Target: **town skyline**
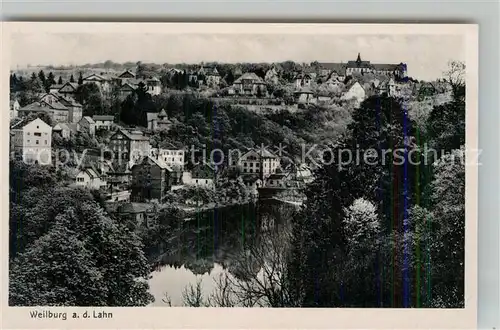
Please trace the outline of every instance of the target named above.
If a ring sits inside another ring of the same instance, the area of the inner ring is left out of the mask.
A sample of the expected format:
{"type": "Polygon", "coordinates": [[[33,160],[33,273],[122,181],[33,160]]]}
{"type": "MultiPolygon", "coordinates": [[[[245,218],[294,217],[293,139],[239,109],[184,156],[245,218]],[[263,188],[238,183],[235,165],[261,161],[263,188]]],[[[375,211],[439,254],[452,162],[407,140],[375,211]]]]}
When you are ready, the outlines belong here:
{"type": "Polygon", "coordinates": [[[41,66],[78,66],[101,63],[109,60],[115,63],[137,62],[161,64],[195,64],[215,62],[222,64],[249,63],[276,63],[288,61],[299,63],[310,63],[316,61],[322,63],[345,63],[356,59],[359,52],[362,59],[375,64],[392,64],[405,63],[408,67],[408,75],[417,79],[434,80],[441,77],[450,60],[464,61],[465,53],[463,37],[453,35],[373,36],[364,35],[348,36],[274,35],[245,35],[245,39],[237,35],[205,35],[201,34],[185,35],[166,35],[148,34],[140,38],[133,34],[114,34],[94,35],[82,33],[63,34],[45,33],[31,33],[29,34],[18,34],[12,40],[11,70],[41,66]],[[156,51],[147,53],[151,48],[156,51]],[[120,45],[115,48],[109,45],[120,45]]]}

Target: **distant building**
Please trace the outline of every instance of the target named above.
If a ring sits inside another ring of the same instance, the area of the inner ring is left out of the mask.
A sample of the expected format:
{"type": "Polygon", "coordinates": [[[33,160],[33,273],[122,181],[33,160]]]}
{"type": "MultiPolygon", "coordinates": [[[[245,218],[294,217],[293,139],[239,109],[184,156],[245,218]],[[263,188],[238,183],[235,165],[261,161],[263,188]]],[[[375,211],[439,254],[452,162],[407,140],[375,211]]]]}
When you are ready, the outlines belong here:
{"type": "Polygon", "coordinates": [[[80,86],[76,83],[68,82],[64,84],[63,85],[57,92],[61,94],[66,98],[69,98],[74,99],[76,94],[79,87],[80,86]]]}
{"type": "Polygon", "coordinates": [[[274,84],[278,84],[279,80],[279,74],[277,69],[276,66],[273,65],[266,73],[264,80],[265,82],[274,84]]]}
{"type": "Polygon", "coordinates": [[[117,216],[124,222],[128,222],[132,223],[134,227],[145,225],[146,227],[150,227],[154,221],[154,217],[158,214],[158,210],[156,208],[153,204],[143,203],[127,203],[127,204],[119,206],[116,212],[117,216]]]}
{"type": "Polygon", "coordinates": [[[132,180],[132,193],[131,197],[133,201],[139,202],[156,200],[161,202],[169,189],[169,173],[173,171],[168,166],[149,156],[143,158],[143,160],[137,163],[131,168],[132,180]]]}
{"type": "Polygon", "coordinates": [[[91,136],[95,136],[96,126],[96,124],[92,117],[88,116],[84,116],[78,123],[77,127],[78,131],[85,132],[91,136]]]}
{"type": "Polygon", "coordinates": [[[53,115],[60,119],[53,118],[55,121],[60,122],[77,123],[81,119],[82,115],[82,105],[71,98],[66,97],[62,94],[56,93],[45,93],[40,98],[40,102],[47,104],[51,108],[55,109],[57,111],[53,115]]]}
{"type": "Polygon", "coordinates": [[[113,152],[115,160],[116,159],[126,160],[134,164],[137,161],[150,154],[150,147],[149,138],[141,134],[137,133],[132,133],[122,129],[113,134],[110,138],[110,148],[113,152]]]}
{"type": "Polygon", "coordinates": [[[303,87],[309,87],[313,81],[313,76],[309,73],[305,73],[301,72],[296,75],[294,79],[296,88],[299,89],[303,87]]]}
{"type": "Polygon", "coordinates": [[[53,128],[52,130],[54,134],[55,133],[60,134],[61,137],[65,139],[70,139],[72,135],[76,133],[76,131],[75,129],[74,131],[72,126],[68,126],[72,124],[61,123],[57,123],[53,128]]]}
{"type": "Polygon", "coordinates": [[[353,100],[355,101],[355,105],[358,106],[366,99],[366,94],[365,90],[361,85],[359,82],[355,81],[348,85],[347,90],[342,96],[341,99],[344,100],[353,100]]]}
{"type": "Polygon", "coordinates": [[[110,92],[112,87],[111,81],[112,80],[104,75],[95,74],[95,73],[83,78],[83,84],[94,84],[98,86],[101,92],[105,93],[109,93],[110,92]]]}
{"type": "Polygon", "coordinates": [[[215,171],[212,167],[207,164],[198,164],[189,172],[183,172],[182,176],[181,181],[184,185],[208,188],[213,188],[215,181],[215,171]]]}
{"type": "Polygon", "coordinates": [[[221,77],[216,67],[214,66],[212,67],[201,67],[199,71],[198,72],[198,79],[199,81],[199,77],[204,77],[204,82],[207,86],[211,87],[215,87],[219,85],[221,81],[221,77]]]}
{"type": "Polygon", "coordinates": [[[49,88],[49,93],[58,93],[58,91],[65,85],[63,84],[52,84],[49,88]]]}
{"type": "Polygon", "coordinates": [[[116,80],[117,80],[119,85],[121,85],[125,84],[131,80],[136,78],[136,74],[129,70],[126,70],[118,76],[116,80]]]}
{"type": "Polygon", "coordinates": [[[251,149],[246,153],[242,155],[239,159],[235,160],[229,160],[233,163],[230,166],[238,168],[242,174],[253,174],[259,178],[264,179],[274,172],[279,167],[280,163],[279,157],[270,152],[264,148],[258,149],[251,149]]]}
{"type": "Polygon", "coordinates": [[[289,173],[285,172],[280,168],[277,168],[275,172],[268,177],[265,183],[265,187],[268,188],[287,188],[287,181],[289,178],[289,173]]]}
{"type": "Polygon", "coordinates": [[[30,163],[34,162],[43,165],[47,165],[51,164],[51,153],[52,131],[52,127],[39,118],[27,123],[26,124],[25,120],[21,120],[11,127],[12,139],[12,143],[15,153],[22,156],[23,162],[30,163]]]}
{"type": "Polygon", "coordinates": [[[101,175],[91,168],[85,168],[80,171],[76,176],[76,185],[85,187],[91,189],[101,189],[102,187],[106,187],[107,183],[106,182],[101,176],[101,175]]]}
{"type": "Polygon", "coordinates": [[[114,120],[114,116],[108,115],[94,115],[92,118],[95,124],[95,130],[111,130],[113,126],[114,120]]]}
{"type": "Polygon", "coordinates": [[[163,109],[158,113],[147,113],[147,121],[148,129],[155,131],[158,130],[169,130],[172,124],[172,123],[168,118],[166,113],[164,109],[163,109]]]}
{"type": "Polygon", "coordinates": [[[182,171],[184,169],[185,161],[185,150],[179,149],[165,149],[159,148],[158,150],[157,159],[173,169],[182,171]]]}
{"type": "Polygon", "coordinates": [[[340,76],[351,76],[354,74],[358,74],[373,73],[383,75],[390,77],[390,76],[401,79],[407,76],[407,67],[405,63],[393,64],[375,64],[362,60],[359,52],[356,61],[349,61],[346,63],[318,63],[319,67],[320,76],[326,76],[335,71],[340,76]]]}
{"type": "Polygon", "coordinates": [[[17,118],[19,114],[18,112],[20,108],[20,105],[17,99],[13,100],[11,100],[9,106],[10,104],[9,111],[10,119],[12,119],[17,118]]]}
{"type": "Polygon", "coordinates": [[[244,74],[234,81],[232,88],[236,94],[243,95],[256,96],[254,95],[261,96],[267,96],[267,89],[266,84],[263,79],[258,76],[253,72],[249,72],[244,74]]]}
{"type": "Polygon", "coordinates": [[[315,97],[314,96],[314,92],[310,89],[306,87],[301,88],[301,89],[294,92],[295,101],[299,104],[304,104],[315,103],[316,101],[315,97]]]}
{"type": "Polygon", "coordinates": [[[145,86],[147,90],[148,93],[152,95],[160,95],[162,91],[162,88],[160,80],[156,77],[151,77],[145,80],[145,86]]]}

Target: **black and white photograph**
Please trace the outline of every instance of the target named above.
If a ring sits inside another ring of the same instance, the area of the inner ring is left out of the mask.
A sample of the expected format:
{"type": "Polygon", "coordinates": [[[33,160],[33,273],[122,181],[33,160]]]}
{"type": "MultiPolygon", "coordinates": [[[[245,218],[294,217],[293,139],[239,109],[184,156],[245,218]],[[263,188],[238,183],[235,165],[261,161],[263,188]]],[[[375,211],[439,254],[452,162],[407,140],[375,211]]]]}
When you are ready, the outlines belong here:
{"type": "MultiPolygon", "coordinates": [[[[478,63],[467,63],[467,40],[463,32],[451,33],[366,33],[300,33],[300,24],[295,24],[295,33],[253,33],[251,24],[244,33],[140,32],[140,22],[136,31],[91,32],[60,29],[56,32],[17,29],[10,34],[9,129],[8,305],[14,307],[126,307],[361,308],[464,309],[466,304],[466,171],[477,162],[477,150],[466,143],[467,70],[478,63]]],[[[92,317],[109,318],[105,312],[92,317]]]]}

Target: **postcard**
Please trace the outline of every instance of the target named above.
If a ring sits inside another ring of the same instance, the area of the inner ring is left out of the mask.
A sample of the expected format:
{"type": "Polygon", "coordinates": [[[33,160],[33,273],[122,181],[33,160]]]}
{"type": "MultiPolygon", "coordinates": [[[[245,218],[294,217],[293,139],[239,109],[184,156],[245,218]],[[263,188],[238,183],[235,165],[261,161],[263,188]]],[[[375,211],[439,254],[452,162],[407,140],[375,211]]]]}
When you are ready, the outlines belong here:
{"type": "Polygon", "coordinates": [[[472,328],[476,327],[477,291],[478,51],[478,27],[469,24],[141,23],[3,22],[2,91],[5,139],[1,146],[10,163],[1,172],[7,185],[2,200],[2,327],[8,329],[70,328],[74,329],[293,328],[329,329],[380,328],[472,328]]]}

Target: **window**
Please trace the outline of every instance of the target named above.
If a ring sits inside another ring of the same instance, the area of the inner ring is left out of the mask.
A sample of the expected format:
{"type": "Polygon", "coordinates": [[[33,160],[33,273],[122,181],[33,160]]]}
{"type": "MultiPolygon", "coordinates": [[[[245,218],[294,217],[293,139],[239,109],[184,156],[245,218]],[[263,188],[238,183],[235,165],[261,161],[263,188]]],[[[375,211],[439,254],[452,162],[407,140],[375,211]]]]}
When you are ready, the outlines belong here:
{"type": "Polygon", "coordinates": [[[35,135],[33,136],[37,136],[40,137],[41,135],[41,133],[37,132],[33,134],[35,135]]]}
{"type": "Polygon", "coordinates": [[[246,167],[244,170],[243,168],[243,172],[246,173],[247,171],[246,167]]]}
{"type": "Polygon", "coordinates": [[[244,166],[245,167],[247,167],[247,163],[245,161],[244,166]]]}
{"type": "Polygon", "coordinates": [[[30,140],[27,140],[27,143],[30,143],[30,140]]]}
{"type": "Polygon", "coordinates": [[[36,140],[36,144],[38,145],[39,144],[39,140],[36,140]]]}
{"type": "Polygon", "coordinates": [[[198,179],[197,180],[196,178],[195,183],[198,183],[198,179]]]}
{"type": "Polygon", "coordinates": [[[254,165],[254,163],[250,163],[250,167],[253,167],[254,165]]]}
{"type": "Polygon", "coordinates": [[[249,169],[249,173],[253,173],[253,169],[249,169]]]}
{"type": "Polygon", "coordinates": [[[28,137],[30,134],[30,132],[27,132],[28,137]]]}
{"type": "Polygon", "coordinates": [[[47,145],[47,140],[43,141],[45,142],[45,145],[47,145]]]}

